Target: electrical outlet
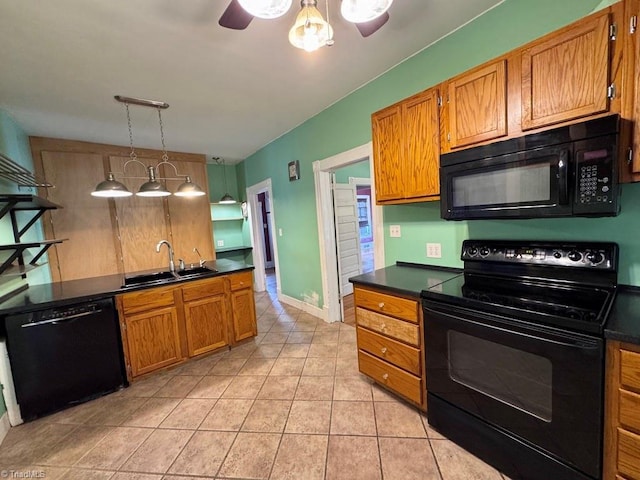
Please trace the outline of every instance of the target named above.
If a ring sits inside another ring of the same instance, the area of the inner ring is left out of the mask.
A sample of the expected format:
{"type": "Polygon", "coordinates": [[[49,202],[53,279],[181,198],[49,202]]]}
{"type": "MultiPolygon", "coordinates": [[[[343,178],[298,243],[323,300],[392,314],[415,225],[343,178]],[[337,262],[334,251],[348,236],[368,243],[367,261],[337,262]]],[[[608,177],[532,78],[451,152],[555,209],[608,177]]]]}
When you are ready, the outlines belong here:
{"type": "Polygon", "coordinates": [[[427,243],[426,246],[426,253],[427,257],[432,258],[440,258],[442,257],[441,250],[441,244],[439,243],[427,243]]]}
{"type": "Polygon", "coordinates": [[[217,247],[223,247],[224,245],[224,240],[217,240],[217,247]]]}
{"type": "Polygon", "coordinates": [[[281,237],[283,236],[283,232],[282,228],[279,228],[278,231],[279,236],[281,237]]]}
{"type": "Polygon", "coordinates": [[[390,228],[390,237],[395,238],[400,238],[401,236],[401,229],[400,225],[390,225],[389,230],[390,228]]]}

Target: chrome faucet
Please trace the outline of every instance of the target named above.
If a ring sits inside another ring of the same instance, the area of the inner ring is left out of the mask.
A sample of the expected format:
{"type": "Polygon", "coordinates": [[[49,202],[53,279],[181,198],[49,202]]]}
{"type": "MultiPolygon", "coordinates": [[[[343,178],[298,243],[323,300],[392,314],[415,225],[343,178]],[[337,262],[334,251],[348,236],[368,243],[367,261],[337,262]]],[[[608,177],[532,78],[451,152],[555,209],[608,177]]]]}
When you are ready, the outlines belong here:
{"type": "Polygon", "coordinates": [[[199,266],[202,267],[203,267],[206,262],[206,260],[203,260],[200,253],[197,248],[198,247],[194,247],[193,252],[194,252],[198,255],[199,259],[199,266]]]}
{"type": "Polygon", "coordinates": [[[160,240],[156,246],[156,252],[159,253],[161,247],[164,243],[168,248],[169,256],[169,268],[171,272],[175,272],[174,256],[174,252],[172,246],[170,242],[166,240],[160,240]]]}

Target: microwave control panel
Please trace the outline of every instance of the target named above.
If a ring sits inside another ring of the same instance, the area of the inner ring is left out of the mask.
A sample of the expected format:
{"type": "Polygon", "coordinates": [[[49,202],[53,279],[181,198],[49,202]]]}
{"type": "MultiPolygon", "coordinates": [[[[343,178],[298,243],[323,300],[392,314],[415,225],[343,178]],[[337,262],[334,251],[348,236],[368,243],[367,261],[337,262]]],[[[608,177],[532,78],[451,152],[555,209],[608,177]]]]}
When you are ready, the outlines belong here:
{"type": "Polygon", "coordinates": [[[576,144],[574,172],[575,178],[574,213],[591,215],[604,214],[617,214],[618,208],[618,190],[615,141],[608,140],[612,143],[601,142],[601,138],[595,141],[583,142],[581,146],[576,144]]]}

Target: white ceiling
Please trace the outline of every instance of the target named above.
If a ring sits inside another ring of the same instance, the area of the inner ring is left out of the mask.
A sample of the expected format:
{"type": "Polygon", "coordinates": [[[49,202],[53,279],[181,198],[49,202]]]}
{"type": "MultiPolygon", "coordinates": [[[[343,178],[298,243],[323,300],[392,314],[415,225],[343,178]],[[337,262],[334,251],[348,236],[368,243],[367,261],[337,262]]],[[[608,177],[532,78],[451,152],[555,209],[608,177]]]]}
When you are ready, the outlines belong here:
{"type": "MultiPolygon", "coordinates": [[[[394,0],[389,22],[371,37],[362,38],[355,27],[339,17],[339,0],[328,0],[335,33],[335,46],[310,53],[293,48],[286,37],[298,10],[298,1],[286,15],[276,20],[254,19],[244,32],[221,28],[217,22],[229,0],[0,0],[0,108],[4,109],[31,135],[127,145],[128,139],[124,106],[113,99],[114,94],[166,101],[171,107],[163,113],[167,149],[219,156],[232,163],[246,157],[413,54],[497,4],[503,0],[394,0]]],[[[134,145],[141,147],[161,148],[156,110],[131,106],[134,145]]],[[[325,13],[325,0],[319,0],[319,9],[325,13]]]]}

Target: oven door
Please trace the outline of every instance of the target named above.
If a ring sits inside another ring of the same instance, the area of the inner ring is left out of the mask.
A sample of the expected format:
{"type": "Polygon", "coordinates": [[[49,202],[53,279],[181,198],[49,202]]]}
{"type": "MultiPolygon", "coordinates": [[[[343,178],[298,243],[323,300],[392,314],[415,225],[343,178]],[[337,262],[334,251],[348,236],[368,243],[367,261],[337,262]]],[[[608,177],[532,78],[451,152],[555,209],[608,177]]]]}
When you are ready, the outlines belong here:
{"type": "Polygon", "coordinates": [[[523,218],[570,215],[572,211],[570,184],[570,162],[571,144],[557,146],[481,159],[441,167],[441,218],[455,220],[486,218],[523,218]]]}
{"type": "Polygon", "coordinates": [[[424,308],[427,392],[526,442],[595,478],[599,478],[601,457],[604,346],[602,339],[532,325],[502,317],[472,311],[424,299],[424,308]]]}

